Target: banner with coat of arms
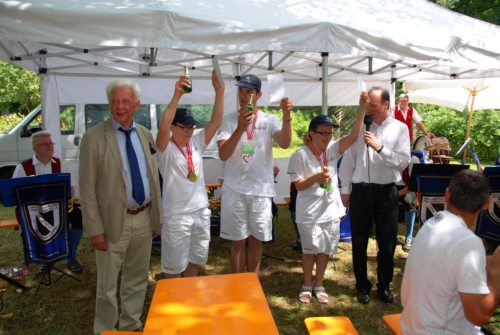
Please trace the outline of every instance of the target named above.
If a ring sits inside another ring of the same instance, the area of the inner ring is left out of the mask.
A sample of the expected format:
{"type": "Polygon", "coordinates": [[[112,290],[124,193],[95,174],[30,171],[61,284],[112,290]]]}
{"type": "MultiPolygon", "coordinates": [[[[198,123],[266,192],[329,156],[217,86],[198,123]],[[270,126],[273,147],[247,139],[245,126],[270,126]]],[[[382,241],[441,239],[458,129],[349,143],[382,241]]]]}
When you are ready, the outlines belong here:
{"type": "Polygon", "coordinates": [[[18,205],[19,217],[22,228],[24,253],[26,263],[51,264],[67,259],[69,255],[68,238],[67,207],[70,183],[68,174],[48,174],[39,176],[11,179],[9,185],[18,205]]]}
{"type": "Polygon", "coordinates": [[[500,166],[491,166],[485,168],[483,172],[490,181],[491,189],[491,200],[487,210],[482,211],[478,219],[475,232],[478,235],[497,245],[500,245],[500,166]]]}
{"type": "Polygon", "coordinates": [[[419,176],[419,187],[421,191],[420,194],[420,205],[419,216],[421,224],[423,224],[438,212],[444,210],[445,204],[444,193],[451,179],[451,176],[419,176]]]}
{"type": "Polygon", "coordinates": [[[417,193],[419,208],[418,213],[420,224],[424,224],[428,220],[434,216],[438,212],[444,210],[445,206],[445,200],[444,195],[451,179],[457,172],[463,169],[468,169],[469,165],[428,164],[414,164],[412,170],[409,186],[409,190],[417,193]]]}

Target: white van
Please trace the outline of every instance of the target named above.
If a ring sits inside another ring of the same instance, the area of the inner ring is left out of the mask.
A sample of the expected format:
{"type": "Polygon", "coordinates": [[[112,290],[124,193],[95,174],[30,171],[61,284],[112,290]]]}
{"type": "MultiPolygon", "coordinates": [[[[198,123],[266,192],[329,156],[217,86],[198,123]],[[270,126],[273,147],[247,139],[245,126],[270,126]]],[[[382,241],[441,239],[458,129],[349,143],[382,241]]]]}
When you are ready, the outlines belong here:
{"type": "MultiPolygon", "coordinates": [[[[64,163],[70,165],[78,165],[79,147],[82,136],[88,129],[105,120],[110,118],[109,106],[105,104],[73,104],[73,105],[60,105],[61,152],[64,163]]],[[[33,153],[30,136],[43,128],[40,106],[35,109],[6,134],[0,134],[0,178],[10,178],[16,165],[23,160],[31,157],[33,153]]],[[[155,138],[160,120],[166,106],[162,104],[143,104],[134,115],[134,120],[149,129],[155,138]]],[[[208,122],[212,111],[212,105],[193,105],[191,108],[201,127],[208,122]]],[[[214,139],[204,152],[204,158],[218,158],[216,143],[214,139]]]]}

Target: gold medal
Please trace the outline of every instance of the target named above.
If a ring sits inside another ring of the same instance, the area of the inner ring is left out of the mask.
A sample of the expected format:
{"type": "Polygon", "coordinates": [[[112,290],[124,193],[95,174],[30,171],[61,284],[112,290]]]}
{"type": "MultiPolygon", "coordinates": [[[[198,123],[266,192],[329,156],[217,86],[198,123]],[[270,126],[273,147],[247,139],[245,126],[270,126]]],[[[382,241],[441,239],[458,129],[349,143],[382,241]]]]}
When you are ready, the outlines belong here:
{"type": "Polygon", "coordinates": [[[198,177],[194,172],[189,172],[191,173],[188,173],[187,177],[191,182],[195,183],[197,181],[198,177]]]}

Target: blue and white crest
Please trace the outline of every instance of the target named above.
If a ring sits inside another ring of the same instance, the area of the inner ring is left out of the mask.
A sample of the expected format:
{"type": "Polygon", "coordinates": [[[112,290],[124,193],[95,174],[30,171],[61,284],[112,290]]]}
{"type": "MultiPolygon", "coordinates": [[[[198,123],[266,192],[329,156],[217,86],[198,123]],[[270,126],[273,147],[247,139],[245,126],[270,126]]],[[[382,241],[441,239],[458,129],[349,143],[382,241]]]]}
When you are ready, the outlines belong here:
{"type": "Polygon", "coordinates": [[[44,204],[35,204],[27,206],[29,228],[37,239],[43,243],[49,243],[56,237],[61,228],[61,220],[60,216],[61,210],[61,206],[60,202],[52,202],[44,204]]]}

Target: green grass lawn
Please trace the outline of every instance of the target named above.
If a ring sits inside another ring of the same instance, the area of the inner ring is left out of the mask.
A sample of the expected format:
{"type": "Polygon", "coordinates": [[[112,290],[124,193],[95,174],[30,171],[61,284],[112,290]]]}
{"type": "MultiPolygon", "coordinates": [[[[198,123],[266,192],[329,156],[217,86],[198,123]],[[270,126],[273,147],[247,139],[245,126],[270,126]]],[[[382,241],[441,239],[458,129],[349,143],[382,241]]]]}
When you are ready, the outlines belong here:
{"type": "MultiPolygon", "coordinates": [[[[390,334],[383,324],[382,315],[401,312],[399,292],[407,254],[397,247],[395,258],[395,274],[392,289],[395,294],[395,304],[385,304],[377,300],[374,293],[372,301],[369,305],[361,305],[356,302],[356,298],[351,260],[351,243],[341,243],[339,251],[327,268],[324,285],[330,295],[330,304],[324,305],[314,302],[308,305],[302,304],[297,300],[302,281],[300,254],[290,249],[295,237],[287,208],[281,206],[275,228],[275,241],[264,245],[264,257],[259,277],[280,334],[307,334],[303,321],[306,317],[320,316],[344,315],[349,317],[360,334],[390,334]]],[[[88,334],[92,332],[95,298],[95,277],[94,252],[91,250],[88,239],[82,239],[79,257],[85,269],[79,282],[65,277],[50,287],[42,286],[35,296],[34,289],[24,293],[17,293],[12,287],[0,293],[3,306],[0,315],[0,335],[63,334],[88,334]],[[12,317],[5,318],[9,313],[13,313],[12,317]]],[[[23,260],[20,232],[12,229],[1,229],[0,234],[0,268],[10,266],[22,266],[23,260]]],[[[210,247],[209,261],[203,269],[203,275],[223,274],[230,273],[229,258],[229,243],[217,237],[213,237],[210,247]]],[[[154,250],[151,260],[151,272],[143,318],[145,318],[155,287],[155,278],[160,272],[160,258],[158,252],[154,250]]],[[[376,245],[372,238],[369,247],[369,270],[372,283],[376,281],[376,245]]],[[[28,285],[35,288],[38,282],[36,265],[30,265],[29,270],[28,285]]],[[[488,327],[495,333],[500,333],[499,313],[488,327]]],[[[400,225],[399,243],[404,241],[404,226],[400,225]]],[[[59,266],[64,269],[64,261],[59,266]]]]}
{"type": "Polygon", "coordinates": [[[2,205],[0,205],[0,220],[15,218],[15,212],[14,207],[7,207],[7,208],[2,205]]]}

